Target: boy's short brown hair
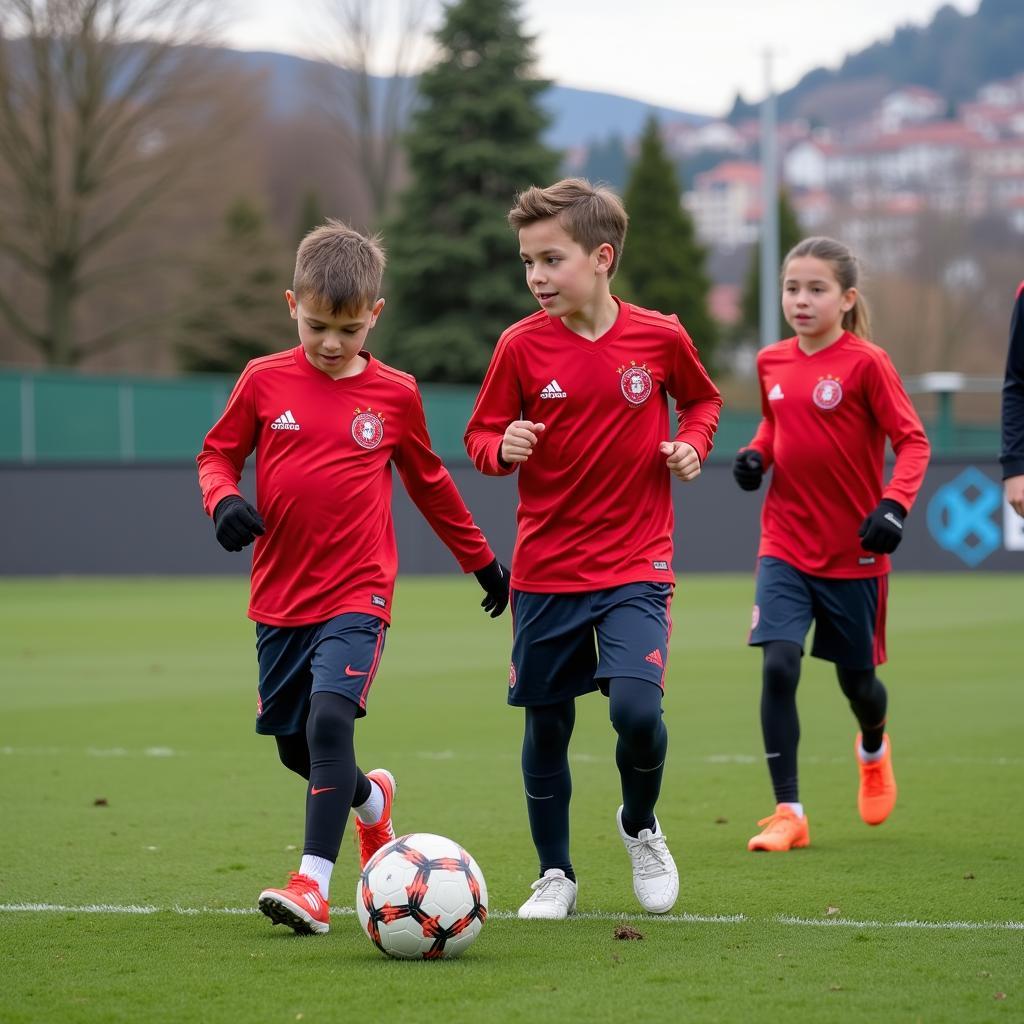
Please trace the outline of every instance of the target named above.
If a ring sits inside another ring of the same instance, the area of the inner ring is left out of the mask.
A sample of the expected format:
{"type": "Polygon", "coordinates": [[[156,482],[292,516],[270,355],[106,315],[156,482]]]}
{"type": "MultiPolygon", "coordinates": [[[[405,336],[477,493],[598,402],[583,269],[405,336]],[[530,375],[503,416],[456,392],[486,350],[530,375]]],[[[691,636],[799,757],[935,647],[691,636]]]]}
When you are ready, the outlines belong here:
{"type": "Polygon", "coordinates": [[[379,235],[364,236],[338,219],[328,219],[325,223],[311,230],[302,240],[297,251],[293,282],[293,290],[297,299],[310,298],[330,307],[332,315],[337,316],[343,311],[355,314],[373,305],[379,296],[386,258],[379,235]]]}
{"type": "Polygon", "coordinates": [[[628,223],[628,216],[620,199],[608,186],[594,185],[584,178],[566,178],[546,188],[532,187],[517,195],[515,204],[508,214],[508,222],[515,231],[541,220],[554,217],[575,242],[582,246],[588,253],[605,243],[612,244],[614,255],[609,271],[609,277],[613,276],[618,267],[622,252],[628,223]]]}

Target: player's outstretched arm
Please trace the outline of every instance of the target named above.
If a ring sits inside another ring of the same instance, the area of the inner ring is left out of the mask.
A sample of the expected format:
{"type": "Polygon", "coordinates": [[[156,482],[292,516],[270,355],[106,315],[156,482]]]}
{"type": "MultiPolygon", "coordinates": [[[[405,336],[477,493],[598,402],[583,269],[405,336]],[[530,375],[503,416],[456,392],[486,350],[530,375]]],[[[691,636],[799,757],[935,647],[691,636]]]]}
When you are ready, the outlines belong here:
{"type": "Polygon", "coordinates": [[[213,513],[217,541],[227,550],[234,552],[240,551],[254,541],[256,537],[264,534],[266,529],[263,519],[255,508],[239,495],[229,495],[219,501],[213,513]]]}
{"type": "Polygon", "coordinates": [[[507,606],[509,599],[509,570],[496,559],[487,566],[473,573],[486,595],[481,603],[481,607],[490,614],[491,619],[501,615],[507,606]]]}
{"type": "Polygon", "coordinates": [[[683,441],[666,441],[659,444],[659,452],[666,457],[666,466],[673,475],[685,483],[693,480],[701,473],[701,462],[696,450],[692,445],[683,441]]]}
{"type": "Polygon", "coordinates": [[[501,461],[507,465],[513,465],[527,461],[545,428],[545,424],[522,420],[515,420],[507,427],[503,436],[500,451],[501,461]]]}

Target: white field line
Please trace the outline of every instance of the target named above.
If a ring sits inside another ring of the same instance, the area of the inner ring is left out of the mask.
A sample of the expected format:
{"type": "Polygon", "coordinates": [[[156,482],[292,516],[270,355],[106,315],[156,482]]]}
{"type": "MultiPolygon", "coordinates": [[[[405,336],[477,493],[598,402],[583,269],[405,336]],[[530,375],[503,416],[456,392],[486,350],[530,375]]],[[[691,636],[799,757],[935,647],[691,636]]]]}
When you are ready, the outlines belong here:
{"type": "MultiPolygon", "coordinates": [[[[861,920],[833,917],[820,919],[781,915],[764,918],[753,918],[743,914],[721,915],[672,914],[655,916],[638,914],[585,911],[574,915],[575,919],[613,922],[640,921],[650,924],[723,924],[764,923],[800,927],[833,927],[871,930],[886,929],[952,931],[1024,931],[1024,921],[987,922],[902,920],[898,921],[861,920]]],[[[186,916],[209,915],[248,915],[260,913],[255,907],[194,907],[173,906],[96,904],[71,905],[40,903],[0,903],[0,913],[71,913],[129,915],[149,915],[168,913],[186,916]]],[[[516,912],[499,910],[490,912],[489,917],[506,920],[518,919],[516,912]]],[[[333,914],[351,917],[356,912],[353,907],[332,907],[333,914]]]]}
{"type": "MultiPolygon", "coordinates": [[[[43,747],[19,747],[0,744],[0,756],[23,757],[83,756],[97,759],[140,758],[170,759],[197,756],[193,752],[158,746],[136,749],[117,747],[103,748],[43,747]]],[[[932,757],[917,757],[903,754],[900,763],[939,764],[1010,767],[1024,765],[1024,756],[964,757],[954,756],[932,757]]],[[[675,755],[672,760],[713,765],[760,766],[764,761],[764,753],[733,752],[698,756],[675,755]]],[[[469,761],[500,761],[519,760],[519,752],[460,753],[450,750],[412,752],[411,756],[421,760],[434,761],[464,760],[469,761]]],[[[580,764],[610,763],[614,758],[611,754],[599,755],[583,752],[570,752],[570,761],[580,764]]],[[[844,756],[831,757],[803,756],[800,762],[805,765],[820,764],[847,764],[852,758],[844,756]]],[[[204,751],[202,757],[216,756],[204,751]]]]}

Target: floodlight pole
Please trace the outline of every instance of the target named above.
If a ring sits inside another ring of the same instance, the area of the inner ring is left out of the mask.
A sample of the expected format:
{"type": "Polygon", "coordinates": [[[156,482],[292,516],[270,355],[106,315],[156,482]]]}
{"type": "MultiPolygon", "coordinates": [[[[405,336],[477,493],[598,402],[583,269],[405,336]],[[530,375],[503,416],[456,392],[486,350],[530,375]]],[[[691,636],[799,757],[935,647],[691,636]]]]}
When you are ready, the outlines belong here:
{"type": "Polygon", "coordinates": [[[772,79],[772,52],[769,48],[764,54],[765,80],[766,94],[761,106],[760,139],[762,190],[762,212],[760,240],[760,347],[775,343],[780,337],[780,325],[778,289],[779,261],[778,187],[778,169],[776,123],[776,100],[772,79]]]}

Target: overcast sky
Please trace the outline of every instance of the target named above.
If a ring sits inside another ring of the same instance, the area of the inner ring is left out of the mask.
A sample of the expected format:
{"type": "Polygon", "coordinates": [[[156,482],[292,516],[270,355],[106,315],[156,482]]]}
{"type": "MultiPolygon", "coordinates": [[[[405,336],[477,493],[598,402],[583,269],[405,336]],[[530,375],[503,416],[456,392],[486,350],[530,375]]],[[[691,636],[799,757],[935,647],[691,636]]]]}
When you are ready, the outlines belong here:
{"type": "MultiPolygon", "coordinates": [[[[752,101],[764,95],[766,48],[774,51],[774,84],[780,91],[794,84],[807,71],[818,66],[837,67],[845,55],[890,35],[901,24],[925,25],[943,4],[940,0],[521,0],[526,30],[535,37],[539,72],[563,85],[616,93],[667,106],[715,115],[727,112],[737,91],[752,101]]],[[[226,35],[227,44],[242,49],[264,49],[315,56],[322,33],[312,28],[319,0],[249,0],[238,5],[238,14],[226,35]]],[[[959,12],[974,13],[980,0],[948,0],[959,12]]],[[[404,0],[369,0],[377,10],[396,9],[404,0]]],[[[435,0],[434,25],[442,1],[435,0]]]]}

